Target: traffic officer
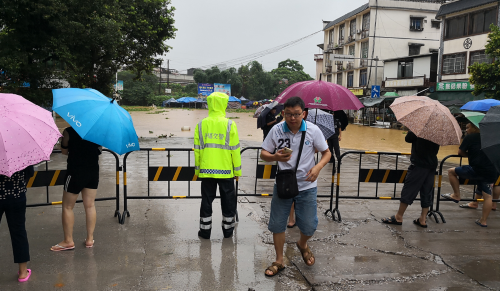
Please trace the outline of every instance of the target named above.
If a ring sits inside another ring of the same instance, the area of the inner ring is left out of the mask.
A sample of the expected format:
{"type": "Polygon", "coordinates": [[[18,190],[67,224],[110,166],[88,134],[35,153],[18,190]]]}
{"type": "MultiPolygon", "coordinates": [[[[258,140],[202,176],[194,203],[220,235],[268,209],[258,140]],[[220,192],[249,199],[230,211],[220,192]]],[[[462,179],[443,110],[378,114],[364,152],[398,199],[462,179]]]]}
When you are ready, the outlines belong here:
{"type": "Polygon", "coordinates": [[[229,98],[227,94],[216,92],[207,97],[207,101],[209,112],[208,117],[203,119],[196,127],[194,137],[195,167],[195,174],[201,179],[201,188],[202,200],[200,210],[200,228],[198,235],[205,239],[209,239],[211,234],[212,224],[212,203],[216,196],[217,184],[219,189],[223,217],[222,224],[222,230],[225,238],[231,237],[235,226],[236,206],[237,201],[235,195],[234,176],[241,176],[241,160],[239,140],[236,123],[225,117],[225,113],[229,98]]]}

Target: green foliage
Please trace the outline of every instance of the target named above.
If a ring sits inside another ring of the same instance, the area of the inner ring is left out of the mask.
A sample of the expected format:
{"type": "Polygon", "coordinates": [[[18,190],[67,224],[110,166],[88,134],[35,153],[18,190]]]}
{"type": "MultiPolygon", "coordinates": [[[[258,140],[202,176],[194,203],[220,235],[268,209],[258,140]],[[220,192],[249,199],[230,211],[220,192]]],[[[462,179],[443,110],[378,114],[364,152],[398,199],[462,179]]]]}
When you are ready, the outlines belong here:
{"type": "Polygon", "coordinates": [[[283,91],[288,86],[296,82],[311,80],[313,79],[303,71],[303,66],[297,61],[288,59],[279,63],[278,68],[268,72],[264,71],[262,65],[258,61],[253,61],[245,65],[240,66],[238,69],[232,68],[222,71],[217,67],[205,70],[196,70],[194,74],[194,80],[198,83],[218,83],[231,84],[232,95],[240,97],[244,96],[248,99],[253,100],[257,100],[273,98],[283,91]],[[283,84],[278,84],[281,79],[283,84]],[[288,84],[283,80],[286,79],[288,84]]]}
{"type": "Polygon", "coordinates": [[[173,13],[175,9],[171,5],[170,0],[107,0],[93,1],[71,0],[64,1],[56,0],[0,0],[0,69],[5,72],[0,79],[3,91],[16,92],[23,83],[29,83],[30,87],[26,89],[23,96],[41,98],[45,95],[51,95],[49,89],[46,93],[39,88],[51,89],[69,85],[72,87],[96,89],[110,97],[115,73],[118,69],[124,67],[132,71],[139,77],[145,72],[150,72],[157,63],[155,56],[165,54],[170,48],[165,41],[175,37],[173,13]]]}
{"type": "Polygon", "coordinates": [[[470,75],[469,82],[475,85],[473,93],[476,96],[485,91],[491,91],[485,96],[493,97],[500,100],[500,28],[492,24],[490,25],[491,31],[488,36],[488,41],[486,45],[486,54],[494,61],[490,64],[486,63],[475,63],[469,67],[469,71],[470,75]]]}
{"type": "MultiPolygon", "coordinates": [[[[118,73],[118,79],[123,81],[123,86],[124,86],[122,94],[122,103],[128,105],[138,105],[149,106],[153,104],[158,105],[156,102],[156,94],[158,91],[158,79],[155,75],[151,74],[143,75],[140,79],[136,79],[136,75],[129,71],[123,71],[118,73]]],[[[162,100],[160,101],[160,105],[162,100]]]]}

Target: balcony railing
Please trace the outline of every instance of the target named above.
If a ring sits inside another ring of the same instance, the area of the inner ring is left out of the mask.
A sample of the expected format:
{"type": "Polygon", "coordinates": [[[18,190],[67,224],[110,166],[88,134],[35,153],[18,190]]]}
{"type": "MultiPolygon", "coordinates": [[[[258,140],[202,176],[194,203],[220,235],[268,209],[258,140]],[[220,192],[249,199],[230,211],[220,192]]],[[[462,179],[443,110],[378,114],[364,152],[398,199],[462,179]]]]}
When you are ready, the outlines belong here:
{"type": "Polygon", "coordinates": [[[323,60],[323,54],[314,54],[314,61],[323,60]]]}
{"type": "Polygon", "coordinates": [[[335,61],[335,65],[343,65],[343,61],[335,61]]]}
{"type": "Polygon", "coordinates": [[[331,73],[332,71],[332,66],[325,66],[326,72],[327,73],[331,73]]]}
{"type": "Polygon", "coordinates": [[[369,36],[369,31],[366,30],[361,32],[361,36],[360,39],[363,39],[369,36]]]}
{"type": "Polygon", "coordinates": [[[347,62],[346,66],[346,70],[353,70],[354,68],[354,62],[347,62]]]}
{"type": "Polygon", "coordinates": [[[348,43],[352,42],[356,40],[356,36],[354,35],[350,35],[349,37],[348,35],[347,43],[348,43]]]}
{"type": "Polygon", "coordinates": [[[360,59],[360,63],[359,67],[361,68],[366,67],[368,67],[368,60],[364,59],[360,59]]]}
{"type": "Polygon", "coordinates": [[[343,71],[344,69],[343,65],[337,65],[336,68],[337,66],[337,71],[343,71]]]}

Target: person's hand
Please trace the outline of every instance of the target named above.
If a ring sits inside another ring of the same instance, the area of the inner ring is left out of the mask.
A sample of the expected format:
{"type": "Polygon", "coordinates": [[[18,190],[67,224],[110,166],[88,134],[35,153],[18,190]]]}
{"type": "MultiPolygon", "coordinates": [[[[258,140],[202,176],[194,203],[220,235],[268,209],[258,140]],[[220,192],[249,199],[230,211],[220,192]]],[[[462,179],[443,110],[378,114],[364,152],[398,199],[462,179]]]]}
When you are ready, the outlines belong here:
{"type": "Polygon", "coordinates": [[[341,141],[341,136],[340,137],[339,135],[338,140],[341,141]]]}
{"type": "Polygon", "coordinates": [[[318,178],[321,168],[316,165],[307,173],[307,176],[306,181],[314,182],[318,178]]]}
{"type": "Polygon", "coordinates": [[[276,161],[281,162],[287,162],[289,161],[291,157],[291,153],[285,153],[284,154],[283,149],[279,149],[274,155],[276,161]]]}

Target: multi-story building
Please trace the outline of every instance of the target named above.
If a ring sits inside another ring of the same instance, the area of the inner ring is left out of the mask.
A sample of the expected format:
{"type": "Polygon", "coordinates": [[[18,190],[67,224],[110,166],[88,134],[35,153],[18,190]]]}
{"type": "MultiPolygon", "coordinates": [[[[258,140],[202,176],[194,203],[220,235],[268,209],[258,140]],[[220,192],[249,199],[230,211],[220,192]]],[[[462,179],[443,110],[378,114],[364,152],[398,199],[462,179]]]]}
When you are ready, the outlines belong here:
{"type": "Polygon", "coordinates": [[[441,21],[441,31],[438,70],[438,81],[436,89],[439,100],[450,100],[459,98],[465,101],[485,98],[482,96],[473,96],[470,92],[475,88],[467,81],[470,77],[468,67],[474,63],[493,62],[485,53],[485,46],[487,42],[491,24],[500,25],[498,17],[499,11],[499,0],[461,0],[442,5],[435,17],[441,21]]]}
{"type": "Polygon", "coordinates": [[[435,17],[443,0],[369,0],[368,3],[331,22],[324,27],[324,54],[322,80],[339,84],[350,89],[357,95],[370,95],[369,88],[373,85],[381,85],[383,78],[383,67],[382,60],[399,58],[435,52],[439,48],[440,22],[435,17]],[[337,55],[347,55],[354,56],[354,59],[345,59],[333,58],[337,55]],[[377,62],[372,59],[377,57],[381,61],[377,62]]]}

